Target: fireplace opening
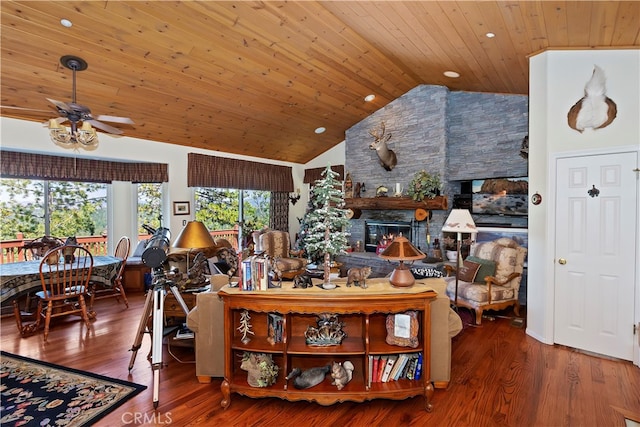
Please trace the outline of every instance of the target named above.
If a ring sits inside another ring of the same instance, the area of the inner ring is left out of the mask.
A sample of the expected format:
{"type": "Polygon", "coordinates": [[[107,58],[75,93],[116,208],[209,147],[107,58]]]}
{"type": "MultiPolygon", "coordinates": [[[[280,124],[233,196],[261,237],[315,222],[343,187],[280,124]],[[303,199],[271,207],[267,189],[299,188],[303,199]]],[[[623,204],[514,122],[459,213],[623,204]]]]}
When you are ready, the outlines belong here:
{"type": "Polygon", "coordinates": [[[372,252],[376,253],[378,249],[386,243],[390,243],[397,236],[402,235],[412,242],[412,237],[413,221],[365,221],[364,248],[366,252],[372,252]]]}

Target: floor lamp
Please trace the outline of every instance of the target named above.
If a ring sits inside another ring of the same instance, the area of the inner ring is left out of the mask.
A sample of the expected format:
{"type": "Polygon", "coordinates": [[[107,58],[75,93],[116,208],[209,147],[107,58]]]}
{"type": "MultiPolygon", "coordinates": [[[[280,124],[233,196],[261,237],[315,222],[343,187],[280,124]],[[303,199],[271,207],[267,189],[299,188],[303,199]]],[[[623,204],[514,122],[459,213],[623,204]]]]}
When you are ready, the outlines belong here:
{"type": "Polygon", "coordinates": [[[461,265],[460,261],[461,257],[460,255],[462,239],[462,233],[471,233],[472,235],[477,233],[477,229],[469,210],[465,209],[453,209],[446,220],[442,228],[442,232],[452,232],[457,233],[457,252],[456,263],[455,286],[455,294],[454,303],[457,307],[459,272],[461,265]]]}

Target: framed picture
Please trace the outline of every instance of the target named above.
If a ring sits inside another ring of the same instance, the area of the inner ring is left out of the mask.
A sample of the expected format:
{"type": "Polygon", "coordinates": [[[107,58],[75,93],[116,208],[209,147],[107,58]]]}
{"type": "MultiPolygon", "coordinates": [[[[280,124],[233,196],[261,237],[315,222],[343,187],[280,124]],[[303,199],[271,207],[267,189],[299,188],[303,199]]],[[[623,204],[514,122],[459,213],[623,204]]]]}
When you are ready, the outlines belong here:
{"type": "Polygon", "coordinates": [[[173,214],[176,215],[189,215],[190,213],[190,203],[187,201],[175,201],[177,202],[173,202],[173,214]]]}

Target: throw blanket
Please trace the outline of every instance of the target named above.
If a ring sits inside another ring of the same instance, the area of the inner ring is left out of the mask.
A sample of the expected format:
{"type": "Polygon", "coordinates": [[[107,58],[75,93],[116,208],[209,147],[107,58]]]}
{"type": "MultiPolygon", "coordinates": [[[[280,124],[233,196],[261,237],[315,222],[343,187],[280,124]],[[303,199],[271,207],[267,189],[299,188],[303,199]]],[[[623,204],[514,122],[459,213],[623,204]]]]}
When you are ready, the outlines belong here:
{"type": "Polygon", "coordinates": [[[314,286],[310,288],[303,289],[293,288],[293,282],[283,282],[281,288],[272,288],[266,291],[244,291],[236,287],[224,286],[220,291],[230,294],[240,294],[238,293],[251,294],[270,293],[284,295],[298,295],[302,294],[315,295],[337,295],[341,294],[360,295],[408,294],[414,294],[429,291],[434,291],[432,285],[436,283],[441,283],[446,287],[442,278],[423,279],[417,280],[413,286],[408,288],[396,288],[391,286],[387,278],[380,278],[366,279],[367,289],[363,289],[358,286],[354,286],[346,287],[346,278],[331,280],[337,287],[330,290],[326,290],[321,287],[323,281],[320,279],[312,279],[314,286]]]}

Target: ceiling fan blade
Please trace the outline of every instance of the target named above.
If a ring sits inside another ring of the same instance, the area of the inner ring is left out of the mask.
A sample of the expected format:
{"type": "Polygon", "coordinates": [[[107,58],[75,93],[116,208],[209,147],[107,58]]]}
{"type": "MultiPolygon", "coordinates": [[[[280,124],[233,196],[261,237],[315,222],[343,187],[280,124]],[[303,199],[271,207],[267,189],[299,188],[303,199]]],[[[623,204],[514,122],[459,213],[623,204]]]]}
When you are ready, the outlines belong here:
{"type": "Polygon", "coordinates": [[[133,120],[129,119],[131,118],[106,115],[99,115],[95,118],[98,120],[125,124],[134,124],[133,120]]]}
{"type": "Polygon", "coordinates": [[[84,120],[84,121],[89,123],[95,127],[102,130],[112,134],[118,134],[118,135],[123,133],[123,131],[94,119],[89,119],[91,120],[84,120]]]}
{"type": "Polygon", "coordinates": [[[51,110],[47,110],[37,109],[22,107],[9,106],[1,105],[0,108],[7,109],[11,109],[28,111],[39,112],[44,112],[51,113],[51,110]]]}
{"type": "Polygon", "coordinates": [[[67,104],[63,102],[47,98],[48,101],[55,105],[58,109],[66,111],[72,111],[72,108],[67,104]]]}

